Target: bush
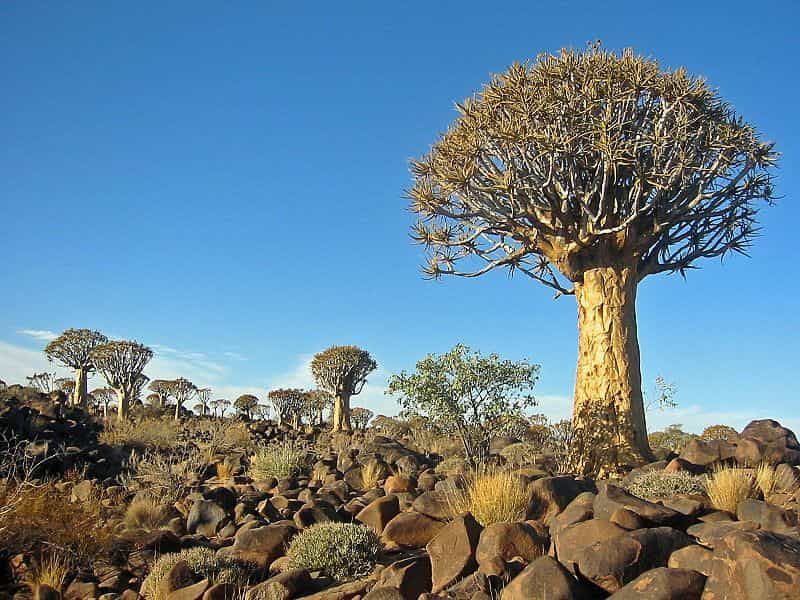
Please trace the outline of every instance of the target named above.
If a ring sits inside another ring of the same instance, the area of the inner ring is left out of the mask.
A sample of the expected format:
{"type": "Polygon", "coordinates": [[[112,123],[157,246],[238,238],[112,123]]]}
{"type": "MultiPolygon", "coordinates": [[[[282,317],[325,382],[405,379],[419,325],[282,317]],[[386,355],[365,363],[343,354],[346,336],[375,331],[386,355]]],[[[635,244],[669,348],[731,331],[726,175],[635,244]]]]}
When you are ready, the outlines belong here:
{"type": "Polygon", "coordinates": [[[697,476],[684,472],[669,472],[661,470],[654,470],[641,473],[633,478],[625,487],[628,492],[643,499],[652,500],[667,498],[680,494],[695,494],[704,495],[706,492],[702,477],[697,476]]]}
{"type": "Polygon", "coordinates": [[[148,495],[143,497],[137,497],[129,504],[125,512],[124,519],[125,526],[129,529],[143,529],[148,531],[162,528],[170,519],[170,509],[159,500],[148,495]]]}
{"type": "Polygon", "coordinates": [[[738,504],[745,499],[756,497],[757,493],[756,477],[752,469],[747,469],[739,467],[716,468],[708,478],[706,484],[707,494],[714,508],[735,514],[738,504]]]}
{"type": "Polygon", "coordinates": [[[369,575],[374,568],[381,550],[381,544],[377,535],[371,528],[362,525],[341,523],[321,523],[306,529],[291,541],[287,554],[286,570],[297,569],[307,569],[311,571],[321,571],[326,575],[338,581],[343,581],[361,578],[369,575]]]}
{"type": "Polygon", "coordinates": [[[272,477],[279,479],[296,476],[304,470],[308,463],[308,452],[306,448],[296,443],[284,442],[259,447],[251,458],[250,463],[250,475],[255,481],[272,477]]]}
{"type": "Polygon", "coordinates": [[[498,522],[517,522],[525,520],[531,497],[526,481],[518,475],[503,471],[491,471],[473,475],[468,479],[466,489],[462,490],[454,486],[446,492],[446,499],[453,517],[470,512],[479,523],[485,527],[498,522]]]}
{"type": "Polygon", "coordinates": [[[124,445],[140,448],[165,449],[173,448],[180,444],[182,437],[182,425],[173,419],[149,418],[144,418],[139,420],[120,421],[110,421],[106,423],[104,429],[99,436],[100,442],[113,446],[124,445]]]}
{"type": "Polygon", "coordinates": [[[254,570],[254,566],[239,560],[229,557],[217,557],[212,549],[202,547],[184,549],[177,553],[169,553],[161,556],[153,565],[149,573],[142,583],[140,594],[148,600],[165,600],[160,588],[161,582],[175,564],[184,560],[197,577],[208,579],[212,585],[216,583],[232,583],[238,587],[246,586],[249,578],[254,570]]]}
{"type": "Polygon", "coordinates": [[[500,451],[500,455],[510,464],[517,467],[532,464],[537,453],[541,454],[541,447],[538,448],[533,444],[529,442],[518,442],[505,447],[500,451]]]}
{"type": "Polygon", "coordinates": [[[150,495],[166,504],[171,504],[183,498],[186,494],[186,490],[194,484],[198,474],[205,469],[206,465],[204,459],[198,451],[192,447],[188,447],[179,451],[166,454],[152,451],[132,455],[128,465],[128,473],[120,478],[121,484],[132,491],[139,489],[144,490],[150,495]]]}

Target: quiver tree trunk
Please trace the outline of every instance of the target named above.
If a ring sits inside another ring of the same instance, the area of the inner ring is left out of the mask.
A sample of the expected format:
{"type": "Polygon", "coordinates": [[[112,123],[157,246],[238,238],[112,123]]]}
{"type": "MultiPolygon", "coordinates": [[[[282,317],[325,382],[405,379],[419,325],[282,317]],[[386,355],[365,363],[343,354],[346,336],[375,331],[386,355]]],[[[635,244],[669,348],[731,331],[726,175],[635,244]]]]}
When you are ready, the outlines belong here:
{"type": "Polygon", "coordinates": [[[334,400],[333,415],[333,425],[332,429],[334,432],[339,431],[351,431],[350,406],[350,396],[340,391],[336,396],[334,400]]]}
{"type": "Polygon", "coordinates": [[[82,407],[83,409],[87,409],[87,391],[88,379],[86,370],[82,368],[77,368],[75,371],[75,386],[72,397],[72,405],[82,407]]]}
{"type": "Polygon", "coordinates": [[[125,421],[128,419],[130,410],[130,396],[125,390],[120,388],[115,390],[117,395],[118,401],[118,411],[117,415],[118,421],[125,421]]]}
{"type": "Polygon", "coordinates": [[[573,447],[574,469],[587,474],[622,464],[634,464],[652,460],[652,454],[648,444],[641,384],[640,360],[635,309],[637,285],[637,276],[634,268],[627,266],[609,266],[589,269],[583,272],[582,281],[574,286],[578,306],[579,346],[573,418],[575,441],[573,447]]]}

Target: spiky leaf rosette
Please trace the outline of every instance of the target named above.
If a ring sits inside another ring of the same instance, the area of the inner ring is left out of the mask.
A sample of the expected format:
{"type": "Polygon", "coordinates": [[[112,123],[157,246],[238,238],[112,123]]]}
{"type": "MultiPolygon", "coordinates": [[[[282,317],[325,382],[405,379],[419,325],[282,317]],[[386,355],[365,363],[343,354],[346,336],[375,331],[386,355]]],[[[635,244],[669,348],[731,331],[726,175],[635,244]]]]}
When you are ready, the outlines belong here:
{"type": "Polygon", "coordinates": [[[100,332],[87,329],[68,329],[48,344],[44,351],[50,361],[56,361],[69,368],[76,369],[84,369],[88,371],[93,369],[91,354],[94,348],[107,342],[108,338],[100,332]]]}
{"type": "Polygon", "coordinates": [[[359,394],[365,385],[367,376],[377,368],[377,364],[367,351],[352,345],[350,346],[333,346],[315,355],[311,364],[312,373],[319,388],[335,396],[341,393],[351,396],[359,394]]]}
{"type": "Polygon", "coordinates": [[[504,73],[494,76],[481,92],[458,105],[460,115],[423,158],[413,162],[412,210],[420,215],[413,236],[429,250],[425,273],[433,277],[444,275],[477,276],[499,266],[518,270],[561,293],[574,293],[573,283],[580,282],[584,271],[609,261],[634,265],[638,279],[658,272],[683,272],[701,258],[745,251],[756,231],[757,201],[773,201],[771,171],[777,158],[772,143],[765,143],[702,78],[690,76],[685,70],[663,71],[655,60],[635,55],[630,49],[618,54],[595,48],[586,52],[563,49],[559,55],[542,54],[531,64],[514,64],[504,73]]]}

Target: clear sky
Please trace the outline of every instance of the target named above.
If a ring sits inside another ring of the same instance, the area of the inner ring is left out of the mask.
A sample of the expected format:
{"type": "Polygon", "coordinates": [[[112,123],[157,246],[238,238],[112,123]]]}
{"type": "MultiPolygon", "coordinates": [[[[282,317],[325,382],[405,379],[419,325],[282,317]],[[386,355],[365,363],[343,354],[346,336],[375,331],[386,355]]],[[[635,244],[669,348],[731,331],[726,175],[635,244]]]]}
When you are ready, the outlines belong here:
{"type": "Polygon", "coordinates": [[[574,298],[553,301],[550,289],[500,272],[472,280],[425,281],[419,272],[423,251],[411,243],[405,189],[409,187],[408,159],[421,155],[456,116],[454,105],[512,62],[600,38],[609,49],[627,47],[704,76],[783,153],[777,184],[783,200],[761,214],[763,231],[748,257],[707,261],[685,281],[669,274],[649,278],[641,285],[638,306],[643,376],[650,394],[657,374],[676,384],[678,410],[648,417],[653,429],[675,421],[694,431],[717,421],[741,427],[753,417],[774,417],[800,431],[797,381],[800,286],[797,267],[798,179],[798,4],[794,2],[572,2],[195,2],[0,3],[0,240],[0,378],[14,382],[45,365],[40,351],[49,336],[69,327],[88,327],[154,345],[159,355],[146,372],[152,377],[185,375],[228,396],[283,385],[312,385],[306,364],[313,353],[333,344],[358,344],[371,352],[381,366],[357,403],[391,414],[397,405],[381,393],[388,373],[410,368],[428,352],[444,352],[457,343],[541,363],[540,410],[552,416],[568,415],[575,370],[577,336],[574,298]]]}

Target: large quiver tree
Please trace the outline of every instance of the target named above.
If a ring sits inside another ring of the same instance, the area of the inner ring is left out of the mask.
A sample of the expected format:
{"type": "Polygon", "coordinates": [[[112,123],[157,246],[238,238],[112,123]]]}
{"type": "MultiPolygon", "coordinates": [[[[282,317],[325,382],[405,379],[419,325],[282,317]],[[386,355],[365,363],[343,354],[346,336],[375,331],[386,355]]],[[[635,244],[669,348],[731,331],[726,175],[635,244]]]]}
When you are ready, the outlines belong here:
{"type": "Polygon", "coordinates": [[[189,380],[181,377],[177,379],[168,381],[168,396],[174,398],[176,403],[174,419],[179,420],[182,407],[188,403],[193,397],[197,391],[196,385],[189,380]]]}
{"type": "Polygon", "coordinates": [[[333,346],[315,355],[311,364],[312,373],[319,388],[329,393],[334,397],[333,416],[333,431],[352,430],[350,415],[350,398],[360,393],[366,383],[367,376],[377,368],[377,363],[372,358],[368,352],[355,346],[333,346]]]}
{"type": "Polygon", "coordinates": [[[143,375],[142,371],[153,356],[153,352],[149,347],[134,341],[112,341],[95,347],[91,353],[91,362],[105,378],[109,386],[115,390],[118,400],[118,420],[122,421],[128,419],[131,403],[137,399],[142,388],[148,380],[143,375]]]}
{"type": "Polygon", "coordinates": [[[284,424],[287,420],[290,421],[293,427],[298,428],[300,423],[305,403],[305,393],[302,389],[292,388],[281,388],[272,390],[268,394],[268,398],[276,414],[276,418],[279,425],[284,424]]]}
{"type": "Polygon", "coordinates": [[[91,358],[91,352],[96,347],[107,342],[108,338],[100,332],[87,329],[69,329],[48,343],[45,349],[45,354],[50,361],[55,361],[73,370],[75,378],[75,385],[71,394],[71,403],[75,406],[80,406],[85,409],[87,408],[87,389],[88,377],[95,370],[91,358]]]}
{"type": "MultiPolygon", "coordinates": [[[[619,55],[594,48],[584,53],[565,49],[558,55],[543,55],[530,65],[515,64],[458,107],[460,116],[426,156],[413,163],[412,210],[421,216],[413,235],[429,250],[428,276],[455,275],[474,277],[501,266],[522,273],[562,294],[575,294],[578,306],[579,340],[573,419],[577,433],[602,430],[614,438],[618,461],[649,459],[642,394],[635,306],[637,286],[646,276],[664,272],[685,274],[700,259],[746,250],[756,230],[757,201],[772,201],[771,169],[776,159],[772,144],[760,142],[754,128],[742,121],[704,80],[689,76],[683,69],[663,71],[655,61],[637,56],[629,49],[619,55]]],[[[590,471],[597,459],[585,454],[577,466],[590,471]]]]}

